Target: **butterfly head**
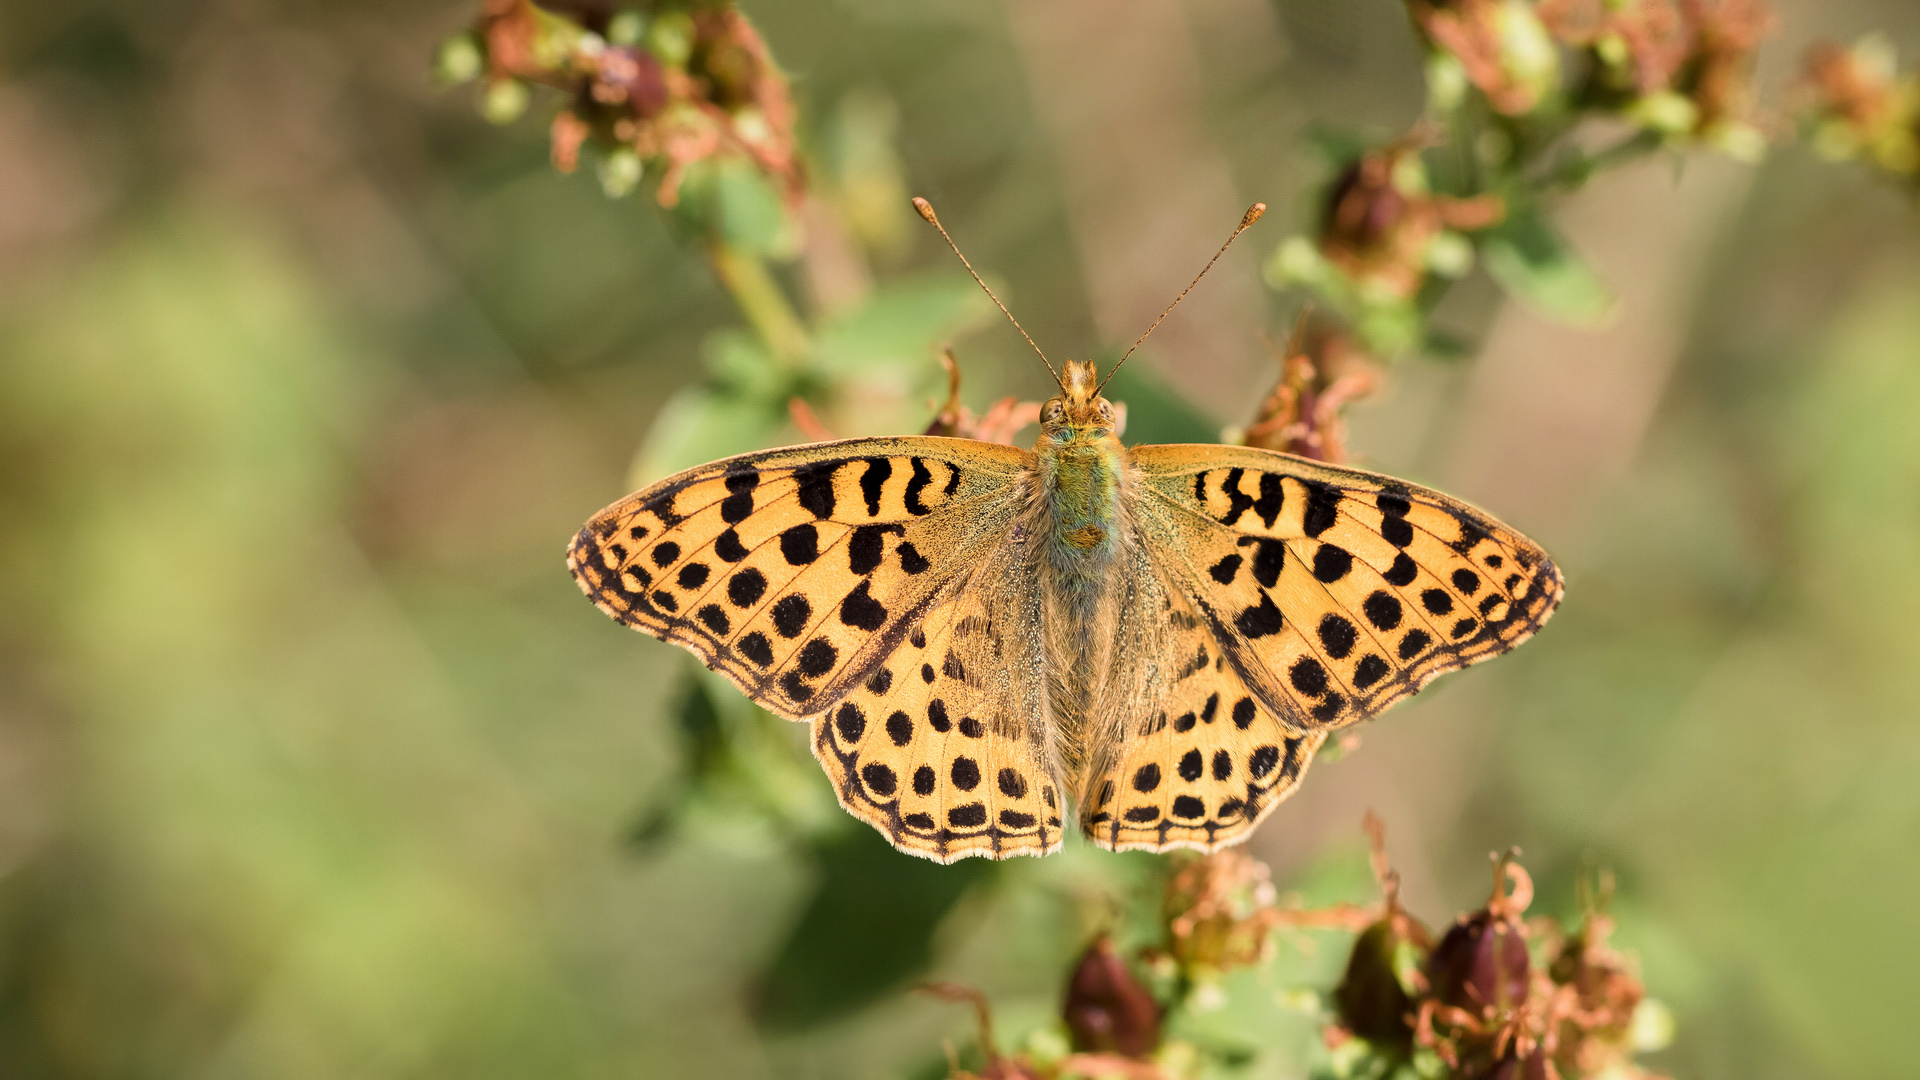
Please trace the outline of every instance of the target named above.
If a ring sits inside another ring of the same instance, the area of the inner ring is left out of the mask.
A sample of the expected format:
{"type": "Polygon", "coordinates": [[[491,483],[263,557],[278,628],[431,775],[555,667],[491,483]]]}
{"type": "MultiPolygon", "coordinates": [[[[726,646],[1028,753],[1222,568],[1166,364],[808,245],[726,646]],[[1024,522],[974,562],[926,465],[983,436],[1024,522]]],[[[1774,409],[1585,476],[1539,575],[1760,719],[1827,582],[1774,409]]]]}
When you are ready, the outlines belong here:
{"type": "Polygon", "coordinates": [[[1061,383],[1063,393],[1047,402],[1040,411],[1044,437],[1059,441],[1077,438],[1098,438],[1112,435],[1116,424],[1116,409],[1098,391],[1099,384],[1094,362],[1067,361],[1064,366],[1061,383]]]}

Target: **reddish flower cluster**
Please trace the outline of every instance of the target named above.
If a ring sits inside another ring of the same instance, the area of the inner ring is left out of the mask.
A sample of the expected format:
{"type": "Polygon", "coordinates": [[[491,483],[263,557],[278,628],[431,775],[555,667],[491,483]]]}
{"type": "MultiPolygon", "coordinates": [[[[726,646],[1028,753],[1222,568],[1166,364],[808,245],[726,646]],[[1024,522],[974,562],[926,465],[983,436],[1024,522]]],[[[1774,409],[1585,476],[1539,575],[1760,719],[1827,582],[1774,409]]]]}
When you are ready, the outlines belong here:
{"type": "Polygon", "coordinates": [[[1752,123],[1751,72],[1755,50],[1775,23],[1763,0],[1541,0],[1407,0],[1410,13],[1436,54],[1449,60],[1496,112],[1512,116],[1531,113],[1561,96],[1564,65],[1561,47],[1577,51],[1591,80],[1568,99],[1573,108],[1612,112],[1668,136],[1688,136],[1716,141],[1732,153],[1755,154],[1764,143],[1752,123]]]}
{"type": "Polygon", "coordinates": [[[1597,82],[1592,102],[1610,107],[1624,94],[1623,115],[1662,133],[1719,140],[1728,150],[1757,153],[1751,80],[1754,58],[1760,44],[1777,22],[1762,0],[1545,0],[1538,9],[1542,21],[1556,41],[1586,53],[1597,82]]]}
{"type": "Polygon", "coordinates": [[[1847,48],[1827,41],[1815,44],[1807,54],[1802,92],[1803,107],[1816,151],[1835,160],[1862,159],[1887,172],[1906,179],[1920,178],[1920,76],[1899,77],[1891,43],[1875,34],[1847,48]]]}
{"type": "MultiPolygon", "coordinates": [[[[592,140],[606,149],[611,167],[603,177],[610,190],[622,190],[650,174],[661,206],[674,206],[690,167],[726,155],[748,160],[794,204],[804,191],[794,132],[794,111],[787,84],[751,23],[731,5],[615,15],[589,7],[570,18],[522,0],[489,0],[471,32],[482,48],[490,92],[529,83],[552,86],[568,94],[569,104],[551,124],[554,165],[566,173],[577,168],[582,147],[592,140]]],[[[496,115],[508,119],[514,108],[496,115]]]]}

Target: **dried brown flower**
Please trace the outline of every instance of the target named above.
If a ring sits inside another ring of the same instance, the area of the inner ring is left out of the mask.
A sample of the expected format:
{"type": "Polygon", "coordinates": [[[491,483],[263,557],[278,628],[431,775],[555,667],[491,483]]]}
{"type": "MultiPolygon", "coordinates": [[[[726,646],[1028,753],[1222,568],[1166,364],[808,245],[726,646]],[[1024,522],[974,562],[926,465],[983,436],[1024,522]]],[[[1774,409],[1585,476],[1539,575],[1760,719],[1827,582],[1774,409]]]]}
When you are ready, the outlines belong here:
{"type": "Polygon", "coordinates": [[[1278,450],[1336,464],[1345,461],[1345,421],[1340,412],[1349,404],[1373,394],[1379,384],[1379,372],[1347,334],[1315,322],[1303,311],[1292,337],[1283,349],[1267,345],[1281,366],[1281,374],[1241,439],[1245,445],[1278,450]]]}
{"type": "MultiPolygon", "coordinates": [[[[1011,446],[1020,431],[1039,420],[1040,403],[1021,400],[1010,396],[997,400],[984,415],[977,417],[960,401],[960,370],[951,349],[942,349],[940,360],[949,377],[948,399],[922,434],[973,439],[1011,446]]],[[[1124,425],[1124,408],[1122,404],[1120,416],[1124,425]]]]}
{"type": "Polygon", "coordinates": [[[1430,193],[1417,157],[1430,138],[1424,130],[1418,131],[1367,154],[1347,167],[1329,189],[1318,239],[1319,253],[1364,289],[1403,299],[1412,297],[1427,277],[1429,245],[1444,228],[1473,232],[1498,223],[1505,216],[1505,203],[1496,195],[1460,199],[1430,193]]]}

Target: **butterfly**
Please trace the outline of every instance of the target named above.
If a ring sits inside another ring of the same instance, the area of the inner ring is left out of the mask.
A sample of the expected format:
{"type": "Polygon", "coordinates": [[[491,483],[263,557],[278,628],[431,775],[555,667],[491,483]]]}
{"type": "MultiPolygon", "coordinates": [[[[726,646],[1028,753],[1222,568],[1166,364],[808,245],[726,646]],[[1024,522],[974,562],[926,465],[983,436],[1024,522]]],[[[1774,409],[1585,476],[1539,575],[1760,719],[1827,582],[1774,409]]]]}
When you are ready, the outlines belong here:
{"type": "Polygon", "coordinates": [[[1094,844],[1113,850],[1217,849],[1244,839],[1294,789],[1329,733],[1376,715],[1440,675],[1512,649],[1546,622],[1563,595],[1563,578],[1541,547],[1483,512],[1438,492],[1382,475],[1257,448],[1222,445],[1122,445],[1093,362],[1066,362],[1032,449],[934,435],[846,439],[730,457],[671,476],[600,511],[572,540],[567,563],[586,596],[617,621],[687,649],[773,714],[811,724],[811,746],[847,811],[881,831],[897,849],[939,862],[1058,851],[1069,820],[1094,844]]]}

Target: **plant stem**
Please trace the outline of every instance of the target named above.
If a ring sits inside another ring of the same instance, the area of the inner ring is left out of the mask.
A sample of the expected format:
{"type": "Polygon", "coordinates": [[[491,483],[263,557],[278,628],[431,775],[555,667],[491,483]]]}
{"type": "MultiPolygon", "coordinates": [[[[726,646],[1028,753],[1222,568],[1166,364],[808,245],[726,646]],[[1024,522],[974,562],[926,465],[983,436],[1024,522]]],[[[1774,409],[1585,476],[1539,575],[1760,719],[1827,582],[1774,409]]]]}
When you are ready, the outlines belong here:
{"type": "Polygon", "coordinates": [[[1642,130],[1592,154],[1563,161],[1553,166],[1532,184],[1535,191],[1542,194],[1559,191],[1577,189],[1599,172],[1645,156],[1660,148],[1664,141],[1660,133],[1642,130]]]}
{"type": "Polygon", "coordinates": [[[809,346],[806,330],[784,293],[759,257],[718,243],[708,245],[708,255],[716,275],[732,296],[781,367],[792,367],[806,356],[809,346]]]}

